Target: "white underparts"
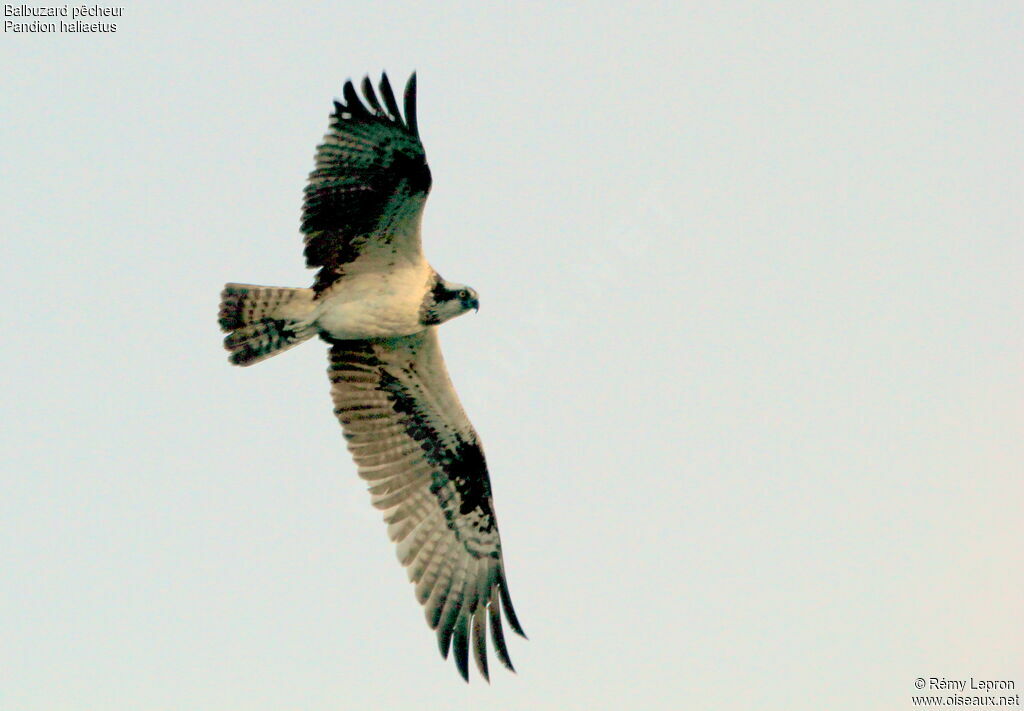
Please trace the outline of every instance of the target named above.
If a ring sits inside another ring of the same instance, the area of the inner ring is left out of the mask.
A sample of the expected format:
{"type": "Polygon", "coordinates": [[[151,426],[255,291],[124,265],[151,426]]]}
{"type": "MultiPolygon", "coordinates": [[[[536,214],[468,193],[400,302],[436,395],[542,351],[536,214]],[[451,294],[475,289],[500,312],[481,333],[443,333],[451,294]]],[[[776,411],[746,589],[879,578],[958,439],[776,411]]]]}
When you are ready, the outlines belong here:
{"type": "Polygon", "coordinates": [[[331,337],[344,340],[411,335],[423,329],[420,319],[424,297],[430,286],[434,272],[424,260],[414,265],[397,267],[387,271],[369,271],[346,275],[319,297],[315,314],[317,325],[331,337]]]}

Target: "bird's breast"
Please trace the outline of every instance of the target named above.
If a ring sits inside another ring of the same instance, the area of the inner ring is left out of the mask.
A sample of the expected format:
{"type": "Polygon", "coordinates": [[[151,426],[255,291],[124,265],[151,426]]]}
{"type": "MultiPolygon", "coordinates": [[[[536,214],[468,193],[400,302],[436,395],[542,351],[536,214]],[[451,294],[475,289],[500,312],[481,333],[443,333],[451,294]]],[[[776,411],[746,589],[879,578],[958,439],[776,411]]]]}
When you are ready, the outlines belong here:
{"type": "Polygon", "coordinates": [[[317,310],[317,322],[322,331],[334,338],[342,340],[402,336],[420,331],[423,327],[420,321],[420,309],[433,272],[425,262],[416,266],[400,268],[384,272],[367,272],[345,276],[322,295],[317,310]]]}

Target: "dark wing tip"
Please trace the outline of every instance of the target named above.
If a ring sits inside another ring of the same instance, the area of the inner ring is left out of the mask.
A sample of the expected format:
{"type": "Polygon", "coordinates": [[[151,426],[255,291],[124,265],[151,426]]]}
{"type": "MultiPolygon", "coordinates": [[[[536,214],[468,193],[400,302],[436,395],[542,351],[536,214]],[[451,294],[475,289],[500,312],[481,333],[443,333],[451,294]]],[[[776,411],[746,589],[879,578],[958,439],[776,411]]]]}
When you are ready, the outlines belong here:
{"type": "Polygon", "coordinates": [[[379,87],[379,99],[368,76],[364,77],[360,85],[364,99],[360,98],[355,86],[351,79],[346,80],[342,90],[343,102],[334,101],[334,116],[339,120],[367,120],[374,118],[385,120],[404,129],[415,137],[419,138],[416,111],[416,72],[413,72],[406,86],[404,96],[404,115],[400,109],[386,72],[382,72],[379,87]]]}
{"type": "Polygon", "coordinates": [[[486,623],[485,616],[486,598],[476,607],[473,616],[471,631],[474,657],[478,670],[485,681],[489,682],[489,675],[488,662],[486,648],[486,623]]]}
{"type": "Polygon", "coordinates": [[[454,630],[451,626],[444,624],[439,621],[437,628],[437,635],[438,647],[443,659],[447,660],[451,646],[451,640],[454,630]]]}
{"type": "Polygon", "coordinates": [[[515,672],[515,669],[511,661],[505,641],[502,628],[500,608],[498,602],[498,594],[493,588],[488,607],[490,628],[493,648],[500,662],[510,671],[515,672]]]}
{"type": "Polygon", "coordinates": [[[389,116],[395,123],[404,126],[402,116],[386,73],[382,73],[381,80],[379,85],[381,97],[383,100],[389,116]]]}
{"type": "Polygon", "coordinates": [[[405,89],[404,98],[405,118],[407,127],[412,134],[418,137],[418,127],[416,111],[416,71],[411,74],[405,89]]]}
{"type": "Polygon", "coordinates": [[[467,619],[465,613],[459,615],[454,628],[452,642],[452,646],[456,665],[461,676],[468,683],[469,679],[468,672],[468,640],[467,619]]]}
{"type": "Polygon", "coordinates": [[[504,608],[505,616],[514,632],[526,639],[528,639],[518,619],[512,604],[508,588],[507,582],[504,575],[501,575],[499,583],[502,608],[504,608]]]}
{"type": "Polygon", "coordinates": [[[385,113],[377,97],[372,84],[368,76],[365,76],[361,85],[364,97],[366,98],[367,102],[377,115],[382,115],[385,113]]]}
{"type": "Polygon", "coordinates": [[[359,97],[351,80],[347,80],[343,88],[343,97],[346,103],[339,107],[338,102],[335,102],[338,117],[341,118],[367,119],[371,117],[371,113],[363,104],[359,97]],[[349,116],[344,116],[346,112],[349,116]]]}

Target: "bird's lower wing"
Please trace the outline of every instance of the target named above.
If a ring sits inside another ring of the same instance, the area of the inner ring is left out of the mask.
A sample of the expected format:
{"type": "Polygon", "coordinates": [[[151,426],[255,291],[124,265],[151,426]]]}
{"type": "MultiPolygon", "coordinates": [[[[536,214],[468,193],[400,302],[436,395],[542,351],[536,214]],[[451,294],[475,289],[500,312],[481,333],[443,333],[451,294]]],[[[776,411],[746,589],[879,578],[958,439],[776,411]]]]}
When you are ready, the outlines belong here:
{"type": "Polygon", "coordinates": [[[463,410],[446,371],[434,327],[411,336],[375,341],[337,341],[331,347],[329,372],[335,409],[361,477],[368,481],[373,505],[383,510],[390,538],[396,543],[400,562],[407,568],[430,627],[436,629],[441,652],[446,658],[451,647],[460,673],[468,679],[468,648],[471,640],[479,672],[487,679],[486,624],[489,619],[494,650],[504,665],[512,669],[502,630],[500,608],[514,631],[523,635],[508,594],[487,469],[480,443],[463,410]]]}

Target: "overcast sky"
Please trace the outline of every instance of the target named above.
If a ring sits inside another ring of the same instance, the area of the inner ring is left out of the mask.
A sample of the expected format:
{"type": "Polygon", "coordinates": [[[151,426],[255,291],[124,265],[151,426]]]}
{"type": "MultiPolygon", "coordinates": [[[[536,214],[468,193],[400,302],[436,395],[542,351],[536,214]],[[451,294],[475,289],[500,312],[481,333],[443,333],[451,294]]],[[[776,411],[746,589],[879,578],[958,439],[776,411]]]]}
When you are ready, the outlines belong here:
{"type": "Polygon", "coordinates": [[[0,610],[0,708],[21,711],[169,711],[381,709],[910,709],[916,677],[1024,681],[1023,282],[1024,11],[1020,2],[887,2],[716,3],[130,2],[112,34],[3,34],[0,151],[4,314],[0,610]],[[482,309],[440,329],[450,372],[487,451],[512,595],[530,641],[509,637],[516,676],[494,665],[489,687],[475,673],[468,687],[442,658],[331,415],[324,345],[317,340],[250,369],[229,367],[215,318],[224,281],[309,286],[298,228],[303,184],[342,82],[385,69],[397,85],[418,70],[420,128],[435,181],[423,224],[426,256],[445,277],[477,288],[482,309]]]}

